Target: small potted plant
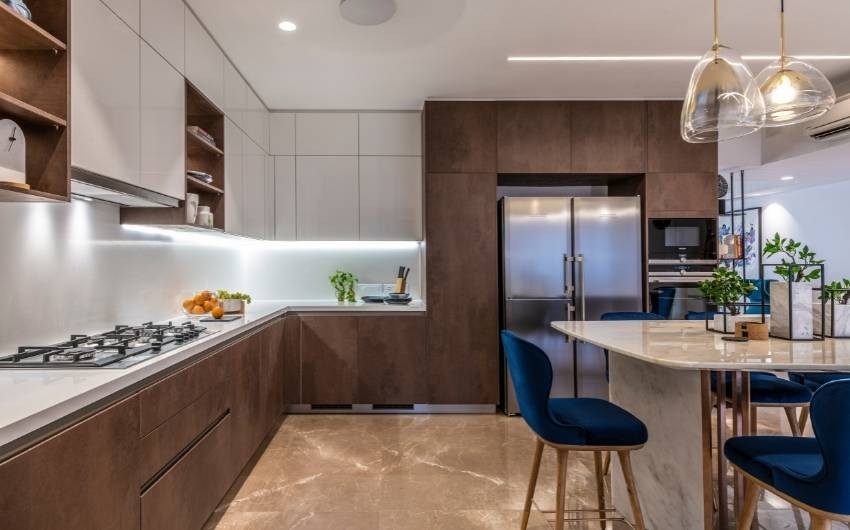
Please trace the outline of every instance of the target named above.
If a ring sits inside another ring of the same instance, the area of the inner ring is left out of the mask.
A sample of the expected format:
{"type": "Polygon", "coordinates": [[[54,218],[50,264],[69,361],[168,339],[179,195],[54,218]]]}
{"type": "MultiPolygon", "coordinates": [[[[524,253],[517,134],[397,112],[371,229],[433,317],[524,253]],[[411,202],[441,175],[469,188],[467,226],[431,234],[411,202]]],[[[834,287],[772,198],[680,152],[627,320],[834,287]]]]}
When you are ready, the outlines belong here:
{"type": "Polygon", "coordinates": [[[754,285],[743,279],[738,272],[730,268],[718,267],[713,271],[711,280],[702,281],[699,285],[699,289],[706,299],[716,305],[721,311],[714,315],[713,330],[728,333],[734,332],[736,322],[747,321],[760,321],[761,317],[753,315],[741,315],[740,301],[756,289],[754,285]]]}
{"type": "Polygon", "coordinates": [[[217,298],[221,307],[225,314],[245,314],[246,305],[252,302],[251,296],[240,292],[229,292],[225,290],[217,290],[217,298]]]}
{"type": "MultiPolygon", "coordinates": [[[[826,331],[825,335],[832,337],[850,337],[850,279],[845,278],[838,281],[834,281],[824,286],[822,298],[825,302],[825,325],[826,331]]],[[[819,301],[814,304],[815,321],[820,321],[821,302],[819,301]]]]}
{"type": "Polygon", "coordinates": [[[788,339],[814,339],[814,317],[812,305],[813,295],[813,281],[821,278],[821,268],[812,265],[820,265],[824,261],[816,259],[816,254],[806,245],[793,239],[785,238],[776,233],[773,238],[766,240],[764,247],[764,255],[767,259],[778,255],[782,263],[773,269],[781,280],[770,283],[770,304],[771,310],[770,331],[772,335],[788,339]],[[789,296],[792,301],[789,308],[789,296]]]}
{"type": "Polygon", "coordinates": [[[355,291],[355,285],[359,280],[352,273],[340,270],[337,270],[329,279],[331,284],[335,291],[336,297],[339,303],[349,302],[352,303],[356,302],[355,291]]]}

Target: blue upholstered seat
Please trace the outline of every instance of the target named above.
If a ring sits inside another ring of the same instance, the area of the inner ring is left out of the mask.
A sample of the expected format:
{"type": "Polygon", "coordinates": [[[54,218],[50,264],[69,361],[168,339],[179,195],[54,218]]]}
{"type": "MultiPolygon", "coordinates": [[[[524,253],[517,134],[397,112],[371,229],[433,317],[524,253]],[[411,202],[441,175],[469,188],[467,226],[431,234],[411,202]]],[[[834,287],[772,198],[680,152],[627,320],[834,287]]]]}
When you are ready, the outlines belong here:
{"type": "Polygon", "coordinates": [[[702,312],[688,311],[685,318],[687,320],[704,320],[708,319],[710,320],[714,318],[715,312],[702,312]]]}
{"type": "Polygon", "coordinates": [[[850,421],[850,380],[841,380],[824,384],[814,395],[811,401],[811,419],[816,438],[764,437],[736,437],[727,441],[724,450],[726,457],[736,466],[776,491],[811,507],[833,514],[850,515],[850,421]]]}
{"type": "Polygon", "coordinates": [[[846,379],[850,379],[850,373],[838,372],[793,372],[788,374],[791,380],[804,385],[812,391],[816,391],[821,386],[829,382],[846,379]]]}
{"type": "Polygon", "coordinates": [[[547,355],[540,348],[508,331],[504,330],[500,333],[517,399],[523,419],[539,437],[551,444],[589,446],[632,446],[644,444],[647,440],[647,430],[641,421],[628,412],[615,405],[603,400],[586,398],[550,398],[553,375],[551,363],[547,355]]]}
{"type": "MultiPolygon", "coordinates": [[[[753,405],[770,405],[799,404],[808,403],[812,396],[812,391],[803,384],[781,378],[772,373],[764,372],[750,372],[750,400],[753,405]]],[[[732,374],[726,372],[726,389],[727,397],[732,397],[732,374]]],[[[712,372],[712,389],[716,389],[716,375],[712,372]]]]}

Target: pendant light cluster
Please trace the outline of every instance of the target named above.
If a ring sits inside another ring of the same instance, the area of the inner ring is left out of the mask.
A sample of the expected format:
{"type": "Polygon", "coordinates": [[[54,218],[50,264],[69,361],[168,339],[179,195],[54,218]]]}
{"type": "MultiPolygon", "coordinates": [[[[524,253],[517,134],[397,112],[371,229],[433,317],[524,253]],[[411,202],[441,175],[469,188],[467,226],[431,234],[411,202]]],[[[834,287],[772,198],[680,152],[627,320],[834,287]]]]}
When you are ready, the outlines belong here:
{"type": "Polygon", "coordinates": [[[824,114],[835,104],[835,93],[830,83],[819,70],[795,58],[786,56],[785,43],[784,0],[781,0],[780,57],[755,77],[738,54],[720,43],[718,36],[718,0],[714,0],[714,44],[697,64],[692,73],[681,116],[681,134],[684,140],[691,143],[703,143],[723,141],[743,136],[757,131],[763,127],[775,127],[804,122],[824,114]]]}

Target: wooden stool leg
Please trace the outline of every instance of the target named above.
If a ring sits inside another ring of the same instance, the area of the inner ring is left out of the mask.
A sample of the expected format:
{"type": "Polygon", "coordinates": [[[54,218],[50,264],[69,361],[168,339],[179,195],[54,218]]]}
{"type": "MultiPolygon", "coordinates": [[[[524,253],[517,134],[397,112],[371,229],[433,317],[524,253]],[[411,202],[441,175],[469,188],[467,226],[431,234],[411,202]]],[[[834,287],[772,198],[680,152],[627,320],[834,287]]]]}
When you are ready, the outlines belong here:
{"type": "Polygon", "coordinates": [[[569,451],[559,449],[557,454],[558,470],[556,497],[556,530],[564,530],[565,520],[565,504],[566,482],[566,476],[568,457],[569,451]]]}
{"type": "Polygon", "coordinates": [[[599,512],[600,524],[602,530],[605,530],[606,524],[605,519],[605,489],[603,468],[602,461],[602,451],[594,451],[594,459],[596,479],[597,489],[597,496],[599,512]]]}
{"type": "Polygon", "coordinates": [[[788,421],[791,428],[792,435],[796,437],[800,437],[799,421],[796,415],[796,409],[793,407],[784,407],[788,421]]]}
{"type": "Polygon", "coordinates": [[[607,476],[610,472],[611,456],[611,452],[606,451],[604,455],[603,466],[603,474],[607,476]]]}
{"type": "Polygon", "coordinates": [[[636,530],[645,530],[645,526],[642,513],[630,460],[630,451],[618,451],[619,458],[627,488],[634,519],[635,527],[636,530]]]}
{"type": "Polygon", "coordinates": [[[542,455],[544,447],[544,443],[538,438],[536,442],[535,452],[524,507],[522,521],[521,529],[526,530],[529,520],[532,502],[537,483],[542,455]]]}
{"type": "Polygon", "coordinates": [[[758,434],[758,424],[757,415],[758,407],[751,405],[750,412],[750,421],[751,419],[750,428],[750,435],[755,436],[758,434]]]}
{"type": "Polygon", "coordinates": [[[820,516],[811,513],[811,521],[810,530],[831,530],[831,522],[827,519],[820,516]]]}
{"type": "Polygon", "coordinates": [[[809,416],[809,406],[805,407],[802,407],[800,414],[799,421],[799,430],[801,435],[805,433],[805,431],[809,416]]]}
{"type": "Polygon", "coordinates": [[[744,502],[740,513],[738,517],[737,530],[750,530],[752,525],[753,520],[757,511],[757,507],[761,489],[759,485],[748,479],[746,479],[745,485],[746,493],[744,502]]]}

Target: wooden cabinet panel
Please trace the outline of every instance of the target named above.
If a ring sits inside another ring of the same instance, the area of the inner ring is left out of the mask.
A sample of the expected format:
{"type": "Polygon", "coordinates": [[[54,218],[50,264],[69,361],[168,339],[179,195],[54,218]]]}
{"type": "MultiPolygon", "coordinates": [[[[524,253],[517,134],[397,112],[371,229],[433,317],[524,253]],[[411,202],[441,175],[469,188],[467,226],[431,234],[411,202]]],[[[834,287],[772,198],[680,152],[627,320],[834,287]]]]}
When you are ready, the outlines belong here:
{"type": "Polygon", "coordinates": [[[136,396],[108,408],[1,464],[0,469],[0,528],[53,529],[58,525],[65,530],[87,530],[96,528],[137,530],[139,523],[138,473],[139,445],[138,427],[139,421],[139,402],[136,396]]]}
{"type": "Polygon", "coordinates": [[[301,316],[300,343],[302,371],[302,402],[309,404],[349,404],[354,403],[356,388],[356,377],[357,318],[352,316],[301,316]]]}
{"type": "Polygon", "coordinates": [[[686,142],[681,138],[680,129],[680,117],[682,105],[682,101],[648,101],[647,106],[647,172],[653,173],[676,172],[703,173],[716,172],[718,164],[718,144],[714,143],[700,144],[693,144],[686,142]]]}
{"type": "Polygon", "coordinates": [[[571,144],[572,148],[572,172],[589,174],[596,173],[644,173],[646,166],[646,107],[645,102],[615,101],[572,102],[571,144]]]}
{"type": "Polygon", "coordinates": [[[684,217],[709,218],[718,216],[717,183],[717,173],[655,173],[646,175],[645,192],[645,202],[646,214],[647,218],[660,217],[684,217]]]}
{"type": "Polygon", "coordinates": [[[562,101],[545,101],[529,102],[500,102],[498,106],[498,173],[569,173],[571,169],[571,103],[562,101]]]}
{"type": "Polygon", "coordinates": [[[433,173],[461,173],[496,172],[496,104],[491,102],[442,102],[428,101],[425,106],[426,171],[433,173]]]}
{"type": "Polygon", "coordinates": [[[496,184],[496,174],[427,174],[426,179],[426,206],[428,330],[428,368],[426,378],[430,386],[428,403],[498,403],[499,374],[498,357],[498,246],[496,184]]]}
{"type": "Polygon", "coordinates": [[[260,401],[261,409],[260,413],[262,429],[258,436],[258,443],[262,442],[283,411],[283,351],[284,325],[283,321],[279,320],[265,328],[261,333],[261,338],[263,345],[263,354],[260,364],[261,381],[260,390],[261,397],[260,401]]]}
{"type": "Polygon", "coordinates": [[[262,407],[260,392],[262,343],[260,334],[256,333],[238,342],[228,349],[231,362],[230,382],[232,427],[233,429],[232,452],[233,476],[237,475],[252,456],[256,448],[262,407]]]}
{"type": "MultiPolygon", "coordinates": [[[[141,529],[146,530],[179,530],[201,528],[227,491],[233,479],[230,463],[232,426],[230,415],[226,416],[191,449],[167,472],[154,483],[141,497],[141,529]]],[[[134,494],[134,499],[138,506],[138,499],[134,494]]]]}
{"type": "Polygon", "coordinates": [[[283,357],[284,401],[286,405],[302,403],[301,396],[301,361],[300,338],[300,317],[297,315],[287,315],[284,319],[283,357]]]}
{"type": "Polygon", "coordinates": [[[426,321],[423,315],[401,315],[397,316],[358,316],[357,363],[357,381],[356,402],[376,404],[402,404],[425,403],[428,397],[425,374],[426,362],[426,321]]]}

